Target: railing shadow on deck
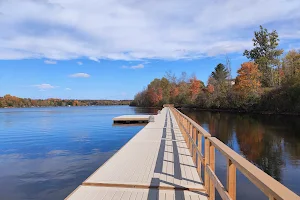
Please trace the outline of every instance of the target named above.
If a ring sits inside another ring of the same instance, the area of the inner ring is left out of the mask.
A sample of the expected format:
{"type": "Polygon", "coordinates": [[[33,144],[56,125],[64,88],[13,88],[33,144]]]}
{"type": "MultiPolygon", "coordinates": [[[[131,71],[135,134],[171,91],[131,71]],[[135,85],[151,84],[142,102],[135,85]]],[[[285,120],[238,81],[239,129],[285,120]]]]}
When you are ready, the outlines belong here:
{"type": "MultiPolygon", "coordinates": [[[[179,155],[180,155],[178,151],[177,141],[175,135],[173,122],[171,117],[170,110],[166,115],[165,122],[162,135],[160,146],[156,162],[154,172],[154,174],[163,174],[168,176],[172,176],[175,179],[182,180],[186,180],[190,182],[198,183],[200,183],[193,180],[187,179],[182,177],[181,169],[180,166],[184,164],[180,162],[179,155]],[[172,142],[173,152],[171,152],[174,156],[174,173],[173,175],[169,174],[163,172],[163,167],[164,155],[166,151],[166,147],[167,135],[167,129],[170,129],[172,137],[172,142]],[[170,119],[170,128],[167,128],[168,118],[170,119]]],[[[155,199],[159,199],[159,191],[153,188],[159,187],[161,183],[165,183],[169,185],[172,185],[175,189],[176,187],[174,194],[175,194],[174,198],[177,199],[183,200],[185,199],[184,194],[184,190],[187,188],[184,188],[180,185],[175,184],[161,179],[159,178],[152,178],[148,195],[147,199],[150,200],[155,199]]],[[[203,192],[199,191],[191,191],[191,192],[205,196],[207,196],[207,194],[203,192]]]]}
{"type": "Polygon", "coordinates": [[[172,105],[168,104],[163,107],[169,107],[175,117],[177,122],[186,142],[193,159],[194,163],[197,167],[197,170],[200,177],[202,176],[201,169],[203,164],[204,172],[204,183],[210,200],[215,200],[215,191],[216,189],[223,200],[236,200],[236,169],[237,169],[256,186],[271,200],[300,200],[300,197],[280,183],[264,172],[248,161],[215,137],[211,137],[211,135],[198,124],[175,108],[172,105]],[[215,149],[221,152],[227,158],[227,183],[225,188],[215,173],[215,149]],[[203,153],[202,151],[202,143],[203,137],[205,146],[203,153]]]}

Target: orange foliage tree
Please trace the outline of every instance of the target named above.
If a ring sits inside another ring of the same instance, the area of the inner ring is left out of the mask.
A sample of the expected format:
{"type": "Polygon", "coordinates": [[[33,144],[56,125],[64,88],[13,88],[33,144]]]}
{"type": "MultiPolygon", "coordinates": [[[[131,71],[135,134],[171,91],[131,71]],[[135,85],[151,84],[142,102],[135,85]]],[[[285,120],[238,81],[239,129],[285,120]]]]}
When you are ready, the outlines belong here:
{"type": "Polygon", "coordinates": [[[152,106],[153,105],[158,105],[159,103],[163,98],[163,92],[161,87],[156,88],[152,87],[149,87],[147,92],[148,94],[149,100],[152,106]]]}
{"type": "Polygon", "coordinates": [[[176,86],[174,86],[171,88],[170,95],[172,98],[176,98],[179,94],[179,88],[176,86]]]}
{"type": "Polygon", "coordinates": [[[212,84],[208,84],[207,86],[207,90],[210,94],[214,92],[214,86],[212,84]]]}
{"type": "Polygon", "coordinates": [[[194,75],[194,77],[190,79],[190,85],[189,90],[192,102],[193,101],[197,98],[197,96],[200,92],[203,84],[202,84],[200,80],[198,80],[194,75]]]}
{"type": "Polygon", "coordinates": [[[246,62],[242,64],[240,69],[238,71],[238,75],[236,78],[235,90],[244,95],[248,95],[259,94],[261,91],[261,85],[260,81],[261,73],[258,69],[258,65],[252,62],[246,62]]]}

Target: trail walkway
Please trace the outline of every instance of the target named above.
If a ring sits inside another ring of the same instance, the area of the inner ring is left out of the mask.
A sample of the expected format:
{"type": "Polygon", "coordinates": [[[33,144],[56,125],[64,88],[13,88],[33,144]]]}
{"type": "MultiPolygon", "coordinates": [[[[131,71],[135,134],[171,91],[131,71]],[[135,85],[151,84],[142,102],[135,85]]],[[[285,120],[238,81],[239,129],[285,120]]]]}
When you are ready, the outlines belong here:
{"type": "Polygon", "coordinates": [[[153,200],[157,199],[162,200],[176,199],[207,200],[207,195],[203,183],[198,174],[197,170],[185,141],[176,121],[170,109],[166,106],[159,115],[154,116],[154,122],[149,123],[138,133],[110,159],[89,177],[72,193],[65,199],[70,200],[117,200],[121,199],[128,200],[149,199],[153,200]]]}

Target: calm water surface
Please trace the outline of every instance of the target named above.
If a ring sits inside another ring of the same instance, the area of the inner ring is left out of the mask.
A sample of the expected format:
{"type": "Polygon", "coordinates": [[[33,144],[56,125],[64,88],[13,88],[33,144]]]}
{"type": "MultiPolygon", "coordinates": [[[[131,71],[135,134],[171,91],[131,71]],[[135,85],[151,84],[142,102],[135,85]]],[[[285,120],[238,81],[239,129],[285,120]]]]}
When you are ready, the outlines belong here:
{"type": "MultiPolygon", "coordinates": [[[[197,122],[213,135],[229,146],[248,160],[296,193],[300,196],[300,117],[294,116],[270,115],[254,115],[244,114],[224,113],[200,111],[190,111],[184,110],[183,112],[197,122]]],[[[269,199],[259,190],[240,173],[238,173],[237,180],[237,195],[238,199],[269,199]]],[[[222,184],[226,185],[226,161],[220,152],[216,152],[216,174],[221,177],[222,184]]]]}
{"type": "MultiPolygon", "coordinates": [[[[46,200],[63,199],[138,132],[144,126],[132,127],[120,127],[112,125],[112,118],[123,114],[156,113],[157,110],[150,109],[134,108],[126,106],[101,106],[97,107],[44,108],[4,109],[0,109],[0,200],[34,200],[41,199],[46,200]]],[[[200,124],[213,135],[217,137],[240,154],[291,189],[300,195],[300,117],[234,114],[196,111],[183,111],[200,124]]],[[[268,199],[257,188],[242,175],[238,172],[238,190],[237,195],[239,199],[247,200],[254,199],[268,199]]],[[[216,152],[216,172],[225,186],[226,168],[226,161],[222,155],[216,152]]]]}
{"type": "Polygon", "coordinates": [[[117,127],[112,125],[112,118],[124,114],[155,113],[157,110],[134,108],[127,106],[101,106],[97,107],[81,107],[41,108],[7,109],[0,109],[0,200],[38,200],[36,199],[50,200],[63,199],[79,185],[93,172],[109,158],[139,131],[144,126],[132,127],[117,127]]]}

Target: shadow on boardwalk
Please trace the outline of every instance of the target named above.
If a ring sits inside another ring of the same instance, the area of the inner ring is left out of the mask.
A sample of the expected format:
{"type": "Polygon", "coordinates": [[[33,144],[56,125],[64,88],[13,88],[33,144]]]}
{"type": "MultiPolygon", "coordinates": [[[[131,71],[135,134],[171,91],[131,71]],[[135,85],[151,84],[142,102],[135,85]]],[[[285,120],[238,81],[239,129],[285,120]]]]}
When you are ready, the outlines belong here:
{"type": "MultiPolygon", "coordinates": [[[[175,135],[174,129],[174,125],[171,117],[170,110],[166,115],[161,142],[158,154],[154,171],[154,174],[164,174],[168,176],[173,176],[175,180],[176,179],[181,180],[186,180],[190,182],[198,183],[200,183],[193,180],[186,179],[182,177],[181,168],[180,166],[184,164],[180,162],[178,148],[182,148],[177,146],[177,142],[175,135]],[[163,167],[164,155],[166,151],[167,130],[170,129],[172,137],[172,141],[174,164],[174,175],[168,174],[164,172],[163,171],[163,167]],[[170,127],[166,126],[168,125],[168,117],[170,120],[170,127]]],[[[159,192],[156,188],[161,184],[159,183],[166,183],[175,187],[175,199],[178,200],[183,200],[185,199],[184,194],[184,190],[186,189],[179,185],[162,180],[159,178],[152,178],[151,183],[151,189],[149,191],[147,200],[159,199],[159,192]]],[[[194,193],[202,195],[207,196],[207,194],[199,191],[193,191],[193,194],[194,193]]]]}

